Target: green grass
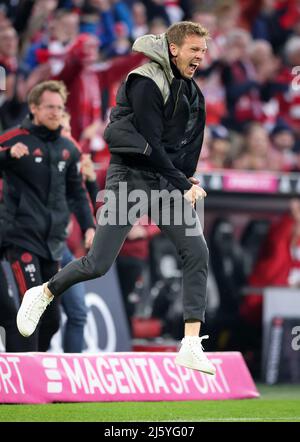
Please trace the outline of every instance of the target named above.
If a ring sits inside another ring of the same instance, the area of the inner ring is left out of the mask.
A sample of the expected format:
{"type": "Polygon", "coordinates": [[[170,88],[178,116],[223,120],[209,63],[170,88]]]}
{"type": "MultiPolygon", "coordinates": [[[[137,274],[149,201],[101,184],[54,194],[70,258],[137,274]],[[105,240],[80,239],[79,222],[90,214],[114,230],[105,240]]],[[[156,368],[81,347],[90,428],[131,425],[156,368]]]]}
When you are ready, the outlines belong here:
{"type": "Polygon", "coordinates": [[[259,422],[263,421],[272,422],[300,422],[300,385],[291,385],[271,386],[257,385],[262,397],[255,399],[231,400],[223,401],[197,401],[175,402],[136,402],[114,403],[79,403],[35,405],[0,405],[0,422],[65,422],[69,421],[82,422],[112,422],[116,421],[131,422],[159,422],[168,421],[181,422],[185,421],[196,422],[214,421],[223,422],[259,422]]]}

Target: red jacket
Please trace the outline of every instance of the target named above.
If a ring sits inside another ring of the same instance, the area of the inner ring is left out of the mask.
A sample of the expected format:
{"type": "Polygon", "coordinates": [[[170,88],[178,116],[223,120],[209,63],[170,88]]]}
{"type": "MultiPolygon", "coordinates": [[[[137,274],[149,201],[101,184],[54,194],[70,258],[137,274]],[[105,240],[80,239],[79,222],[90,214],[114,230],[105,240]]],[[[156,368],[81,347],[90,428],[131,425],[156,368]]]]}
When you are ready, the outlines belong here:
{"type": "MultiPolygon", "coordinates": [[[[121,80],[128,72],[141,64],[141,62],[145,57],[141,54],[133,54],[129,56],[118,57],[112,60],[102,64],[98,67],[95,66],[85,67],[78,56],[70,50],[65,59],[65,63],[64,67],[56,79],[64,81],[69,92],[67,103],[67,108],[71,116],[72,136],[80,142],[81,134],[85,128],[100,118],[102,120],[102,113],[101,94],[106,88],[109,92],[110,86],[121,80]]],[[[87,150],[83,145],[83,151],[87,150]]]]}
{"type": "Polygon", "coordinates": [[[285,120],[294,129],[298,131],[300,130],[300,100],[299,77],[299,70],[296,69],[296,71],[293,75],[292,68],[284,67],[278,76],[277,81],[284,84],[289,85],[288,91],[284,93],[278,93],[276,98],[277,98],[279,106],[279,116],[285,120]]]}
{"type": "MultiPolygon", "coordinates": [[[[294,256],[291,250],[292,231],[294,224],[293,218],[289,215],[284,215],[278,223],[272,225],[266,240],[262,247],[260,256],[249,279],[248,283],[252,287],[258,287],[262,288],[268,286],[289,286],[292,273],[300,269],[300,257],[294,256]]],[[[258,325],[261,323],[262,307],[262,296],[254,293],[244,297],[240,310],[241,316],[248,322],[258,325]]],[[[298,251],[300,246],[300,237],[297,245],[298,251]]]]}
{"type": "Polygon", "coordinates": [[[160,233],[160,229],[155,225],[148,224],[150,225],[143,225],[147,231],[147,236],[144,238],[140,238],[133,240],[127,238],[122,247],[120,252],[120,256],[132,257],[143,260],[147,260],[149,256],[149,242],[151,238],[160,233]]]}

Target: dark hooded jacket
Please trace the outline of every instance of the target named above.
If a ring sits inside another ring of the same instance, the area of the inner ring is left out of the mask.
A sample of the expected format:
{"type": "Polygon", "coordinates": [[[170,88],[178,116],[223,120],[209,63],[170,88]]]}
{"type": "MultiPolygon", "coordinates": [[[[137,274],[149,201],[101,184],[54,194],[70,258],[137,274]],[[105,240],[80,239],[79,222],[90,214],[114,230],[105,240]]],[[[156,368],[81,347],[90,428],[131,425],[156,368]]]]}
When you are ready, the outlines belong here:
{"type": "Polygon", "coordinates": [[[2,248],[14,245],[30,251],[45,259],[60,260],[67,232],[66,230],[69,219],[69,205],[77,217],[83,231],[95,226],[90,203],[83,183],[79,165],[80,153],[72,141],[60,135],[60,128],[53,132],[43,126],[34,125],[30,119],[26,118],[20,127],[11,130],[0,136],[0,169],[3,179],[3,199],[0,212],[0,242],[2,248]],[[29,154],[17,159],[10,157],[10,148],[18,142],[22,142],[29,148],[29,154]]]}
{"type": "Polygon", "coordinates": [[[194,81],[182,77],[170,61],[168,45],[165,33],[159,36],[148,35],[138,38],[133,46],[133,50],[144,53],[151,61],[129,73],[126,82],[121,85],[117,97],[117,104],[111,113],[110,122],[105,132],[105,138],[113,155],[112,162],[122,163],[132,167],[150,169],[160,173],[175,187],[183,191],[189,189],[191,185],[187,178],[191,177],[195,172],[202,145],[205,121],[205,108],[204,97],[194,81]],[[153,133],[157,131],[157,124],[154,130],[154,117],[152,122],[149,114],[149,124],[138,125],[141,114],[151,113],[152,103],[156,99],[161,128],[158,138],[149,133],[149,126],[153,125],[153,133]]]}

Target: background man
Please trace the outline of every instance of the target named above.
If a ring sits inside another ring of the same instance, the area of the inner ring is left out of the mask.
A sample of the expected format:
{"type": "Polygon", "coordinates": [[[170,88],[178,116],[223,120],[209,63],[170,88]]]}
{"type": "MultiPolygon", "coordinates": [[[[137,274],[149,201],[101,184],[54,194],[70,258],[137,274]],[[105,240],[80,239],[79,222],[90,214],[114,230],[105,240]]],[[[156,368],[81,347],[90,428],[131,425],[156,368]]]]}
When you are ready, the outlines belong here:
{"type": "MultiPolygon", "coordinates": [[[[77,217],[85,236],[86,247],[90,247],[94,234],[94,220],[87,195],[82,183],[82,177],[78,168],[80,153],[70,139],[61,136],[60,122],[67,96],[66,88],[62,82],[48,81],[39,84],[31,90],[28,99],[31,116],[25,119],[20,127],[9,131],[0,137],[0,167],[2,171],[4,183],[3,192],[3,207],[1,213],[2,249],[4,256],[11,264],[18,286],[20,296],[23,296],[26,290],[53,276],[58,270],[66,236],[66,229],[69,219],[69,203],[77,217]]],[[[55,301],[48,310],[38,333],[34,333],[29,340],[22,338],[17,331],[15,324],[15,311],[10,312],[6,322],[7,334],[11,333],[13,338],[8,340],[11,344],[7,351],[47,351],[52,336],[59,328],[59,312],[55,301]]],[[[37,305],[36,315],[40,311],[37,305]]]]}

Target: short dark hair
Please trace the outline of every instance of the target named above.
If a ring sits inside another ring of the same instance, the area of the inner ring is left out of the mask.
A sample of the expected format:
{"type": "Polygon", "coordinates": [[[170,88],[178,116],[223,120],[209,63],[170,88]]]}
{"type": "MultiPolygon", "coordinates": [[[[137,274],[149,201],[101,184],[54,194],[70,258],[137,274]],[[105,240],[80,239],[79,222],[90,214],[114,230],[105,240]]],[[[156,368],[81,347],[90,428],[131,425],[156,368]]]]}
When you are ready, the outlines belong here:
{"type": "Polygon", "coordinates": [[[66,102],[68,93],[65,85],[62,81],[48,80],[50,81],[45,81],[40,83],[33,87],[29,93],[28,98],[28,103],[29,105],[33,104],[35,105],[39,105],[42,94],[46,91],[57,93],[60,95],[65,105],[66,102]]]}
{"type": "Polygon", "coordinates": [[[186,37],[190,35],[197,35],[206,39],[210,38],[208,30],[201,25],[201,24],[189,21],[184,21],[175,23],[168,28],[166,32],[167,40],[169,44],[173,43],[181,47],[186,37]]]}

